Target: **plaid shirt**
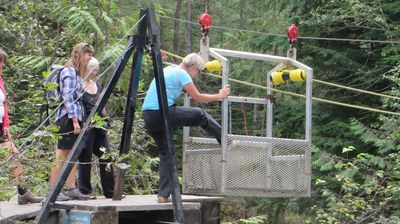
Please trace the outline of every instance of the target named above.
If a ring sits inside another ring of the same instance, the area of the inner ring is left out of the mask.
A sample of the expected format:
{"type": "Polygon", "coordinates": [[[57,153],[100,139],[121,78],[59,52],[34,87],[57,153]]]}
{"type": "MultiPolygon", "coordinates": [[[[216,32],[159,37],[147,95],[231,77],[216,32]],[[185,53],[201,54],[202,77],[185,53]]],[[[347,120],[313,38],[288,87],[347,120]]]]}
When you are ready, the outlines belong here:
{"type": "Polygon", "coordinates": [[[82,121],[83,115],[83,111],[82,107],[81,98],[83,92],[82,81],[81,76],[77,75],[75,69],[72,67],[65,67],[60,73],[60,91],[62,98],[64,102],[60,107],[57,114],[57,121],[66,114],[67,114],[70,119],[76,116],[79,121],[82,121]]]}

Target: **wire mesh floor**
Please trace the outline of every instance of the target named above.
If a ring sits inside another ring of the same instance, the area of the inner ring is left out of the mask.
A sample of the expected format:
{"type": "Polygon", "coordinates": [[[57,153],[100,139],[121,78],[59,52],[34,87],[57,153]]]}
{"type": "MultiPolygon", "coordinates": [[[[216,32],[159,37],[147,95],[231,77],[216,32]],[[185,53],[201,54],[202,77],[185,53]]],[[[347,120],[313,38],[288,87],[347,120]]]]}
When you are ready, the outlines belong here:
{"type": "Polygon", "coordinates": [[[184,181],[183,192],[191,194],[256,196],[265,197],[302,197],[310,196],[311,184],[311,146],[309,142],[305,140],[274,138],[249,136],[235,135],[227,135],[226,140],[227,150],[224,152],[218,144],[205,143],[187,143],[185,147],[183,167],[184,181]]]}

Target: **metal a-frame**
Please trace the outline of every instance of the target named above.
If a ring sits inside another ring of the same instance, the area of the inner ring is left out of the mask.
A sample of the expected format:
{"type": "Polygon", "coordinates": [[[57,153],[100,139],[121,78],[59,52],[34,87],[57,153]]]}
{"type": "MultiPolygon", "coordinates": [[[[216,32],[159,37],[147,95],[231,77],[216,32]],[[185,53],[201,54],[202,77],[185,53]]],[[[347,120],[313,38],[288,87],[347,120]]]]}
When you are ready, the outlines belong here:
{"type": "MultiPolygon", "coordinates": [[[[95,114],[103,109],[118,81],[129,59],[133,52],[133,62],[130,74],[130,83],[127,98],[123,129],[121,138],[120,153],[128,153],[137,98],[143,54],[146,46],[149,46],[151,56],[153,63],[153,70],[156,83],[160,112],[163,118],[165,146],[168,150],[173,186],[173,191],[172,195],[175,218],[178,223],[184,223],[183,209],[178,179],[176,164],[176,158],[172,143],[172,135],[170,123],[168,116],[168,108],[166,92],[160,48],[159,29],[156,20],[154,9],[148,8],[140,11],[140,20],[137,34],[129,37],[127,46],[126,46],[114,72],[100,95],[92,111],[82,129],[65,162],[57,179],[57,183],[49,192],[38,216],[38,223],[44,224],[50,212],[50,208],[60,208],[69,209],[65,206],[61,207],[55,204],[56,199],[62,188],[72,168],[83,148],[83,144],[87,136],[86,132],[92,118],[95,114]]],[[[117,176],[116,187],[113,199],[120,200],[124,179],[123,175],[117,176]]]]}

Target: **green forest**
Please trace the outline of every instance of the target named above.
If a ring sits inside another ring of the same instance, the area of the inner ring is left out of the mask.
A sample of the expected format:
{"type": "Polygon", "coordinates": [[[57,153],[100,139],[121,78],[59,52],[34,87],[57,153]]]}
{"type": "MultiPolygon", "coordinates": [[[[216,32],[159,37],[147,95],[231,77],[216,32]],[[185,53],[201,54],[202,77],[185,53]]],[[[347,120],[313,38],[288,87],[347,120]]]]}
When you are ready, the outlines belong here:
{"type": "MultiPolygon", "coordinates": [[[[87,42],[94,46],[96,58],[100,61],[100,82],[105,83],[112,72],[127,42],[127,35],[136,35],[140,9],[154,7],[160,29],[160,38],[162,50],[181,56],[200,50],[199,44],[202,34],[199,18],[206,9],[212,17],[213,23],[209,32],[210,47],[286,57],[289,46],[286,31],[291,24],[297,24],[300,31],[297,43],[297,60],[313,69],[312,138],[312,160],[311,197],[278,198],[226,196],[222,201],[221,216],[223,223],[400,223],[400,146],[400,122],[398,110],[400,106],[400,1],[396,0],[218,0],[193,1],[189,0],[152,0],[148,1],[128,0],[0,0],[0,47],[9,55],[3,76],[7,93],[13,141],[23,154],[22,161],[25,171],[23,177],[28,188],[40,195],[47,195],[49,188],[49,174],[54,162],[54,153],[58,136],[53,116],[46,120],[52,110],[46,107],[42,80],[53,64],[65,64],[74,45],[80,42],[87,42]],[[324,82],[336,84],[327,86],[324,82]]],[[[123,124],[126,96],[129,87],[130,61],[106,106],[112,124],[109,133],[113,150],[109,155],[117,166],[124,160],[129,166],[123,190],[128,194],[156,194],[158,187],[157,151],[155,143],[145,130],[140,110],[142,99],[153,77],[151,57],[145,53],[139,90],[139,104],[135,116],[129,154],[122,157],[118,155],[123,124]]],[[[266,86],[267,74],[275,65],[256,61],[232,59],[229,77],[244,83],[231,83],[231,95],[263,98],[267,97],[266,86]]],[[[291,95],[275,92],[273,137],[282,138],[304,139],[304,99],[291,95]]],[[[238,104],[232,106],[231,130],[233,134],[265,136],[266,108],[238,104]]],[[[9,184],[15,164],[6,160],[9,154],[9,149],[0,149],[0,202],[16,197],[16,184],[9,184]]],[[[195,82],[201,92],[216,93],[221,87],[221,79],[203,73],[195,82]]],[[[175,130],[174,145],[178,160],[178,173],[182,177],[182,130],[175,130]]],[[[273,88],[305,95],[305,82],[288,82],[273,88]]],[[[221,115],[219,103],[198,104],[219,120],[221,115]]],[[[93,175],[93,183],[100,196],[101,187],[98,175],[93,175]]],[[[180,63],[180,58],[168,56],[167,63],[180,63]]],[[[195,135],[206,135],[195,128],[195,135]]]]}

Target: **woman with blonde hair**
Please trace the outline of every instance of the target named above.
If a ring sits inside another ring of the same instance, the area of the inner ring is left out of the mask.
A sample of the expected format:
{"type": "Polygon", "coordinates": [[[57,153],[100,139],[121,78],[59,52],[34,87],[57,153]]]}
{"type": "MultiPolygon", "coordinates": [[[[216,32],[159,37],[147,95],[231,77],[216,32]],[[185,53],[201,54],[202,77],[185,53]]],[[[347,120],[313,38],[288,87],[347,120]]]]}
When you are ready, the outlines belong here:
{"type": "MultiPolygon", "coordinates": [[[[52,168],[50,180],[51,187],[55,185],[58,176],[65,160],[73,146],[81,130],[83,118],[83,107],[81,99],[83,92],[82,81],[86,72],[88,63],[91,59],[94,52],[94,48],[87,43],[78,43],[73,49],[70,57],[65,67],[60,71],[60,80],[59,84],[62,104],[57,112],[56,124],[60,127],[59,130],[61,137],[58,141],[58,145],[55,153],[56,165],[52,168]]],[[[75,186],[75,182],[76,166],[74,166],[67,179],[67,191],[59,193],[57,200],[67,200],[72,199],[85,200],[89,199],[89,196],[82,194],[75,186]]]]}
{"type": "MultiPolygon", "coordinates": [[[[10,150],[13,156],[9,158],[13,159],[19,154],[18,150],[12,142],[12,139],[9,128],[10,123],[9,120],[7,102],[7,95],[5,90],[5,86],[3,80],[3,68],[5,67],[7,56],[6,52],[0,49],[0,126],[1,130],[0,141],[0,148],[6,148],[10,150]]],[[[24,171],[20,161],[16,159],[17,168],[13,171],[12,175],[15,179],[17,183],[18,199],[18,204],[37,203],[41,202],[43,199],[43,197],[36,196],[29,191],[25,189],[25,187],[20,184],[18,178],[24,171]]]]}
{"type": "MultiPolygon", "coordinates": [[[[203,109],[195,107],[187,107],[177,106],[176,102],[181,96],[184,90],[195,102],[208,102],[222,100],[230,94],[230,86],[226,85],[215,94],[208,94],[200,93],[193,82],[193,78],[199,77],[201,71],[205,69],[205,63],[199,54],[191,53],[185,57],[180,65],[172,65],[164,68],[164,76],[167,95],[168,107],[168,113],[172,129],[179,128],[185,126],[197,126],[202,128],[209,133],[214,136],[219,143],[221,142],[221,128],[220,124],[206,112],[203,109]]],[[[147,92],[142,108],[144,122],[146,128],[157,144],[160,159],[159,166],[159,183],[158,202],[161,203],[169,202],[172,191],[172,181],[169,174],[170,169],[168,161],[168,155],[164,143],[167,139],[164,139],[164,130],[162,113],[160,112],[156,84],[154,78],[147,92]]]]}
{"type": "MultiPolygon", "coordinates": [[[[107,167],[107,163],[111,162],[111,158],[105,159],[101,159],[105,151],[110,151],[110,147],[107,132],[108,124],[107,127],[97,128],[94,127],[88,130],[87,137],[84,148],[79,156],[79,160],[81,163],[78,168],[79,185],[79,189],[81,193],[88,195],[92,194],[93,190],[91,184],[91,170],[92,154],[95,154],[99,158],[99,167],[101,183],[103,191],[103,195],[107,198],[113,198],[114,180],[114,176],[112,166],[108,171],[107,167]],[[100,149],[102,148],[106,149],[103,151],[100,149]]],[[[83,81],[84,93],[82,99],[85,113],[84,120],[86,123],[87,118],[92,111],[99,96],[102,88],[93,80],[99,73],[99,61],[93,57],[89,62],[86,75],[83,81]]],[[[103,117],[105,116],[105,110],[104,110],[98,114],[103,117]]]]}

